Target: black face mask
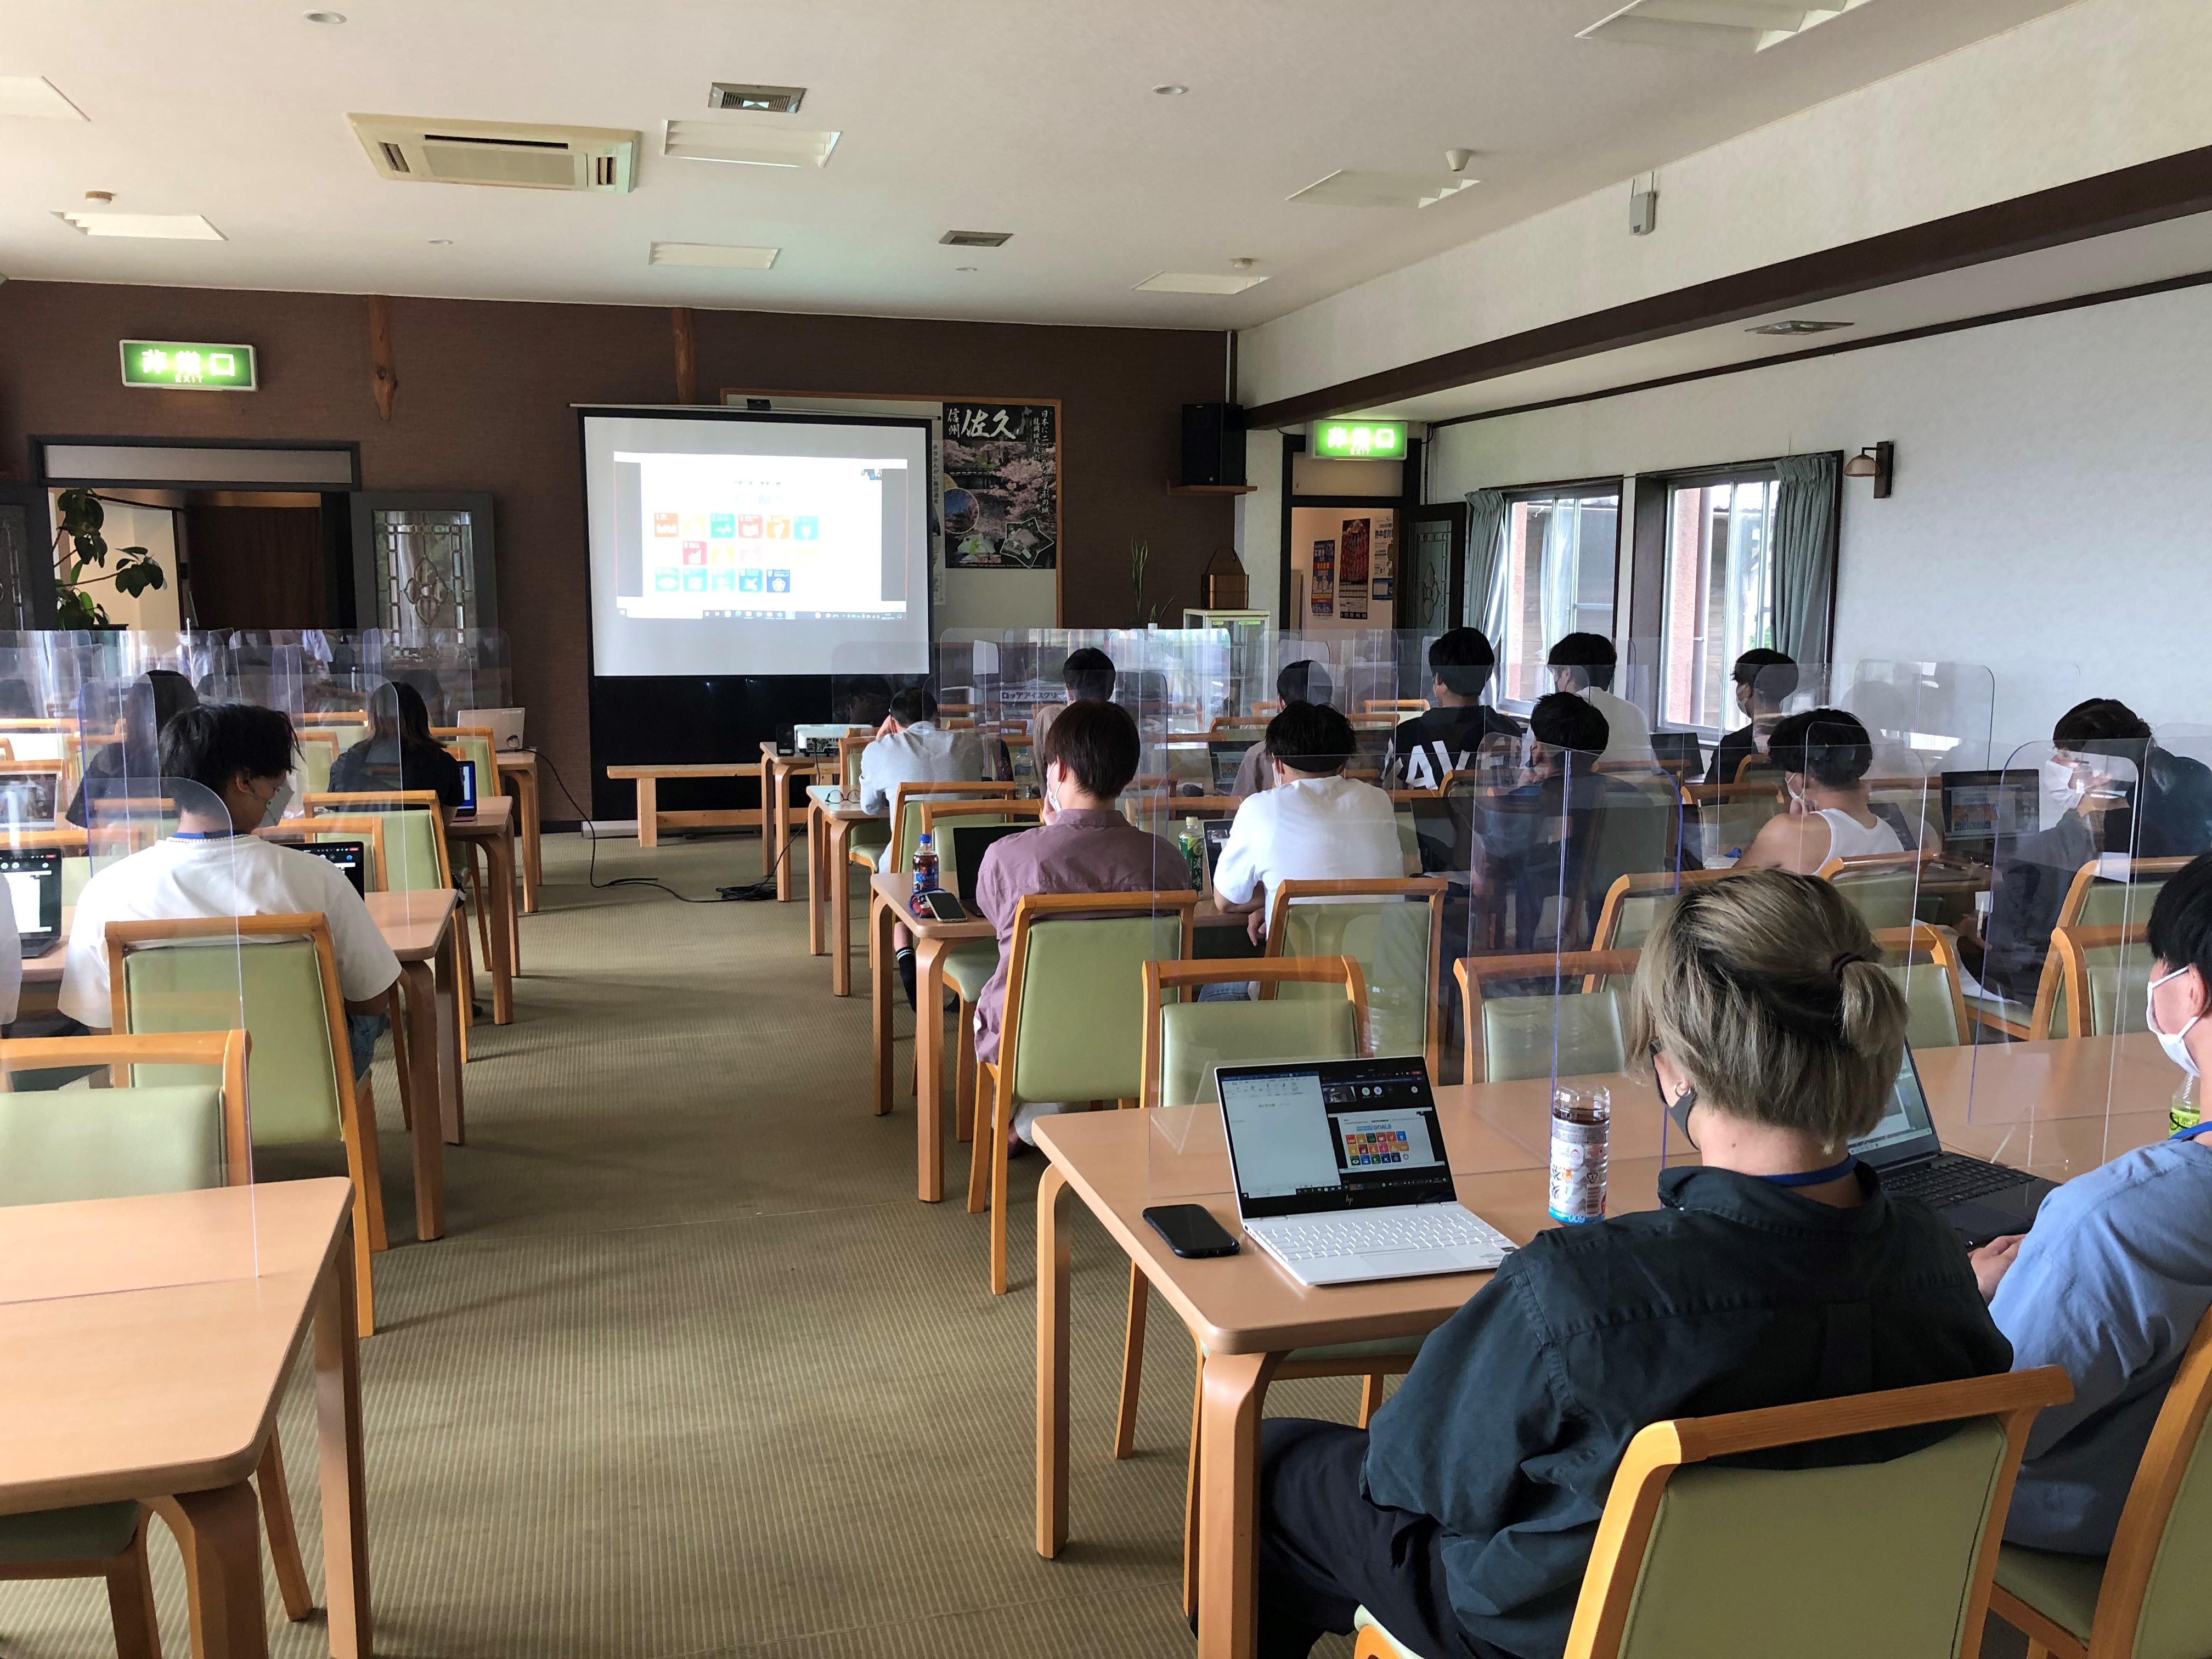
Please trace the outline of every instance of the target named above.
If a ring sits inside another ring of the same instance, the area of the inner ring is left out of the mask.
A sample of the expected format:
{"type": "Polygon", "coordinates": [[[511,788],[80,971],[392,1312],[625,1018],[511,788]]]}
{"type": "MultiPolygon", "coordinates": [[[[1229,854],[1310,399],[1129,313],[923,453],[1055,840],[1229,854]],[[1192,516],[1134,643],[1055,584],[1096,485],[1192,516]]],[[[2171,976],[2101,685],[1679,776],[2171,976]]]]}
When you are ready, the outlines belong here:
{"type": "MultiPolygon", "coordinates": [[[[1670,1102],[1666,1096],[1663,1085],[1659,1079],[1655,1064],[1654,1087],[1664,1109],[1692,1149],[1698,1151],[1698,1145],[1689,1129],[1689,1115],[1698,1100],[1695,1087],[1686,1088],[1680,1097],[1670,1102]]],[[[1655,1061],[1659,1049],[1655,1043],[1650,1050],[1655,1061]]]]}

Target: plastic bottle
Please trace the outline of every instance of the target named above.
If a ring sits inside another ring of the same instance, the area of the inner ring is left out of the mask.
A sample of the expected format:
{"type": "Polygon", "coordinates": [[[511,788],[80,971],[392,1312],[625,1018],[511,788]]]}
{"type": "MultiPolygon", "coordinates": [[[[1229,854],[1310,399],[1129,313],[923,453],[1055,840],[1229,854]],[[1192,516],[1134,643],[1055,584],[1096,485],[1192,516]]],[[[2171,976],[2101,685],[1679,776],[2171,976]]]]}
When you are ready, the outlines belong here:
{"type": "Polygon", "coordinates": [[[1205,889],[1204,840],[1200,821],[1194,816],[1187,817],[1178,837],[1178,845],[1185,860],[1193,890],[1203,892],[1205,889]]]}
{"type": "Polygon", "coordinates": [[[2174,1133],[2197,1127],[2200,1121],[2200,1079],[2193,1075],[2185,1073],[2172,1097],[2169,1112],[2170,1127],[2174,1133]]]}
{"type": "Polygon", "coordinates": [[[925,832],[919,836],[913,857],[913,891],[917,894],[938,890],[939,885],[939,860],[931,834],[925,832]]]}
{"type": "Polygon", "coordinates": [[[1559,1087],[1553,1091],[1551,1116],[1549,1211],[1553,1218],[1567,1223],[1594,1222],[1604,1217],[1608,1180],[1610,1097],[1607,1088],[1559,1087]]]}

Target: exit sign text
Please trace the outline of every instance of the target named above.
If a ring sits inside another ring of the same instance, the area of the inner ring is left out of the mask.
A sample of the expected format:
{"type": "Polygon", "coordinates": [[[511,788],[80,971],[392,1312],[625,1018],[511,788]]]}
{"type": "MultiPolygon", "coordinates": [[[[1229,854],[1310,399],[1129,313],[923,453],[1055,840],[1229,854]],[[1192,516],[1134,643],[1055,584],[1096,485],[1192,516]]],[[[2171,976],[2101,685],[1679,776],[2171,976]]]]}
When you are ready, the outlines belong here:
{"type": "Polygon", "coordinates": [[[216,391],[252,391],[258,388],[256,352],[251,345],[162,341],[125,340],[120,343],[122,376],[125,386],[216,391]]]}
{"type": "Polygon", "coordinates": [[[1322,458],[1403,459],[1407,453],[1407,422],[1334,419],[1312,422],[1309,433],[1309,453],[1322,458]]]}

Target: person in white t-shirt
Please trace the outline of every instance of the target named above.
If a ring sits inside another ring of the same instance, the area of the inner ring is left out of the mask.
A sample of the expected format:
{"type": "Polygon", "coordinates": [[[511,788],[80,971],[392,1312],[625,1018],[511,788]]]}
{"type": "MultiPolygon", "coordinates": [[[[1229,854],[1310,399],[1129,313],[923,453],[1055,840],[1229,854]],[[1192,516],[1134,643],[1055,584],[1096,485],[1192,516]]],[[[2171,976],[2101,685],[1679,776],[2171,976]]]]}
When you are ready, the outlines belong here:
{"type": "Polygon", "coordinates": [[[400,974],[399,963],[344,874],[314,855],[255,837],[252,830],[281,816],[295,752],[290,720],[280,711],[243,703],[211,704],[179,713],[161,736],[162,775],[198,787],[180,791],[178,833],[96,873],[77,899],[66,951],[59,1008],[90,1030],[107,1030],[112,1015],[105,933],[108,921],[321,913],[327,920],[356,1076],[365,1073],[384,1025],[383,999],[400,974]]]}
{"type": "Polygon", "coordinates": [[[1547,658],[1557,690],[1581,696],[1606,718],[1609,742],[1600,761],[1655,763],[1648,721],[1643,711],[1634,704],[1613,694],[1610,689],[1616,673],[1617,654],[1613,642],[1601,635],[1581,632],[1566,635],[1553,647],[1547,658]]]}
{"type": "Polygon", "coordinates": [[[1237,811],[1213,877],[1214,903],[1222,913],[1248,915],[1249,935],[1255,944],[1265,937],[1267,908],[1272,891],[1284,879],[1367,879],[1395,878],[1419,872],[1401,847],[1394,803],[1382,788],[1340,775],[1356,749],[1356,738],[1345,715],[1323,703],[1292,702],[1270,721],[1265,744],[1278,785],[1247,798],[1237,811]]]}
{"type": "Polygon", "coordinates": [[[1931,826],[1910,819],[1896,805],[1873,801],[1867,775],[1875,751],[1870,735],[1857,717],[1838,708],[1816,708],[1789,716],[1775,726],[1769,742],[1769,758],[1784,772],[1790,809],[1766,821],[1743,854],[1739,867],[1775,866],[1804,874],[1817,874],[1831,860],[1941,850],[1940,838],[1931,826]]]}
{"type": "Polygon", "coordinates": [[[4,929],[8,939],[0,944],[0,1024],[12,1024],[18,1015],[22,971],[21,941],[20,933],[12,926],[4,929]]]}

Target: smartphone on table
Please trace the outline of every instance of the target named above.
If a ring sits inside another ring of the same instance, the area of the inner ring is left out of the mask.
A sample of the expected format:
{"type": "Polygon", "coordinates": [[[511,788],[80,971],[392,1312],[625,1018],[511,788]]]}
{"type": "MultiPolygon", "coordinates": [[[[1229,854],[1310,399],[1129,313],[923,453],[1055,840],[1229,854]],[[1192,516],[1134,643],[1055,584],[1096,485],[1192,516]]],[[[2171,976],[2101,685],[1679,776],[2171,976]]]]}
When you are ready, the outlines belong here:
{"type": "Polygon", "coordinates": [[[917,910],[936,921],[950,923],[964,921],[970,919],[969,914],[957,895],[944,889],[936,889],[915,896],[915,904],[917,910]]]}
{"type": "Polygon", "coordinates": [[[1236,1254],[1240,1247],[1237,1239],[1224,1229],[1207,1207],[1195,1203],[1149,1206],[1142,1212],[1145,1219],[1163,1237],[1176,1256],[1187,1258],[1208,1258],[1236,1254]]]}

